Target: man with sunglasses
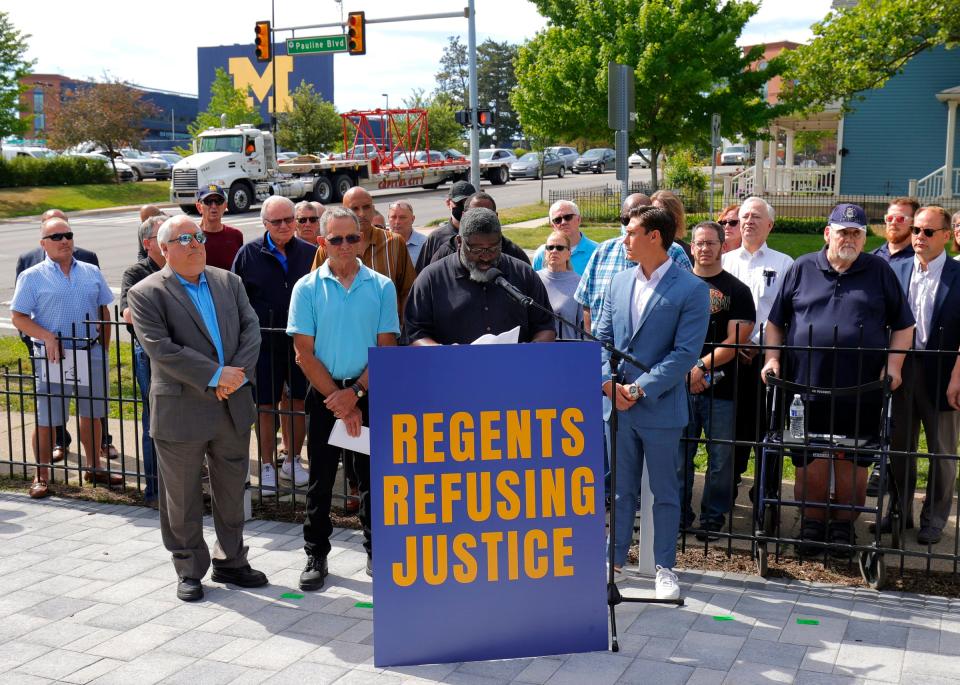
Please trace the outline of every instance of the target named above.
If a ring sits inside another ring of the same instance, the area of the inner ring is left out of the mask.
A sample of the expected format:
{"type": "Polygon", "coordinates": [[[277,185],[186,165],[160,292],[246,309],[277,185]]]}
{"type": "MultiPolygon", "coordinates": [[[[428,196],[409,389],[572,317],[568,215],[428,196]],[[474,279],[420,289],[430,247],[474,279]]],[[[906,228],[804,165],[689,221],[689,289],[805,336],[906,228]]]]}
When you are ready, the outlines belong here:
{"type": "Polygon", "coordinates": [[[886,242],[871,252],[892,265],[901,260],[911,262],[914,255],[914,250],[911,243],[911,230],[913,226],[915,216],[920,207],[920,203],[915,198],[909,197],[900,197],[890,202],[884,217],[886,242]]]}
{"type": "Polygon", "coordinates": [[[250,568],[243,540],[244,496],[249,464],[250,427],[257,418],[252,386],[260,345],[260,322],[249,302],[240,278],[230,272],[206,266],[205,233],[186,215],[166,219],[156,236],[167,265],[130,288],[127,298],[136,335],[150,359],[152,376],[150,390],[151,428],[162,486],[159,505],[162,539],[178,575],[177,597],[185,602],[203,599],[202,579],[211,565],[211,555],[203,536],[203,500],[200,471],[206,458],[217,541],[213,554],[213,581],[254,588],[267,584],[266,575],[250,568]]]}
{"type": "Polygon", "coordinates": [[[207,239],[206,247],[206,265],[230,270],[234,259],[244,241],[242,231],[222,223],[223,215],[225,211],[226,199],[225,191],[220,186],[211,184],[199,191],[196,206],[201,216],[200,226],[207,239]]]}
{"type": "Polygon", "coordinates": [[[260,484],[263,490],[276,491],[278,476],[299,486],[306,486],[308,477],[300,462],[300,454],[305,436],[305,420],[302,414],[308,383],[294,360],[292,340],[285,332],[292,289],[299,279],[310,272],[316,247],[295,237],[295,207],[290,198],[272,195],[263,202],[260,213],[265,231],[262,235],[247,243],[238,251],[231,270],[242,279],[247,296],[259,319],[262,338],[257,366],[255,396],[258,407],[258,430],[261,461],[260,484]],[[275,464],[277,423],[282,424],[282,464],[278,469],[275,464]],[[287,402],[282,399],[285,387],[287,402]]]}
{"type": "Polygon", "coordinates": [[[416,263],[422,248],[427,239],[423,234],[413,229],[415,218],[412,205],[405,201],[397,201],[389,204],[388,215],[389,229],[403,239],[407,247],[412,262],[416,263]]]}
{"type": "MultiPolygon", "coordinates": [[[[566,200],[559,200],[550,207],[548,214],[554,230],[562,233],[568,237],[571,243],[570,252],[570,260],[573,271],[582,276],[585,270],[588,260],[599,244],[586,236],[580,231],[581,218],[578,206],[574,202],[566,200]]],[[[542,270],[544,263],[545,245],[541,245],[537,248],[532,265],[535,271],[542,270]]]]}
{"type": "MultiPolygon", "coordinates": [[[[921,424],[925,432],[930,465],[917,539],[920,544],[935,544],[940,541],[943,529],[948,521],[956,488],[957,464],[955,459],[960,429],[960,358],[956,355],[960,344],[960,264],[946,255],[946,246],[952,238],[949,212],[937,205],[921,208],[914,218],[911,233],[914,258],[890,263],[905,293],[916,321],[913,349],[926,351],[926,355],[909,354],[903,366],[903,383],[894,396],[893,412],[895,417],[892,440],[891,473],[901,497],[903,520],[907,528],[913,528],[913,504],[917,474],[917,457],[893,456],[901,452],[916,453],[921,424]]],[[[882,522],[882,533],[890,530],[890,520],[886,516],[882,522]]]]}
{"type": "Polygon", "coordinates": [[[297,237],[313,246],[317,246],[317,238],[319,234],[319,220],[324,211],[324,207],[321,203],[314,201],[301,201],[296,204],[295,209],[296,224],[295,227],[297,237]]]}
{"type": "Polygon", "coordinates": [[[80,438],[85,456],[84,481],[113,485],[123,484],[122,476],[100,468],[101,420],[106,414],[106,388],[108,384],[108,372],[104,350],[109,346],[110,327],[90,322],[110,320],[109,306],[113,296],[100,270],[75,258],[72,232],[66,220],[56,217],[42,223],[40,244],[46,255],[43,261],[25,270],[17,280],[11,307],[13,325],[23,334],[32,338],[38,371],[46,371],[47,380],[37,381],[37,427],[36,436],[39,465],[29,495],[35,499],[48,495],[49,465],[52,461],[53,427],[65,425],[70,397],[77,391],[77,411],[80,417],[80,438]],[[59,383],[59,368],[49,366],[66,359],[78,365],[89,363],[89,384],[77,386],[69,382],[59,383]],[[85,352],[82,359],[78,357],[81,350],[85,352]]]}
{"type": "MultiPolygon", "coordinates": [[[[307,563],[300,577],[299,588],[309,591],[322,589],[328,570],[327,556],[331,549],[329,538],[333,530],[329,515],[341,449],[327,444],[334,423],[343,421],[349,435],[359,437],[362,425],[369,423],[367,393],[377,389],[369,384],[367,365],[369,347],[395,346],[400,330],[395,287],[389,278],[363,265],[358,258],[362,241],[360,222],[355,213],[345,207],[327,209],[321,219],[320,240],[328,256],[321,266],[298,281],[293,290],[287,328],[296,349],[298,361],[311,386],[306,402],[309,414],[309,483],[306,499],[306,517],[303,530],[307,563]]],[[[360,497],[359,513],[367,556],[366,572],[372,576],[370,460],[368,455],[354,454],[354,465],[360,497]]],[[[354,569],[343,569],[342,574],[352,573],[354,569]]]]}
{"type": "Polygon", "coordinates": [[[459,251],[428,266],[416,279],[405,309],[407,332],[411,345],[433,345],[468,344],[485,334],[500,334],[519,326],[519,342],[549,342],[555,340],[556,335],[553,318],[534,306],[524,307],[502,288],[491,281],[500,274],[521,292],[532,298],[543,307],[550,309],[549,297],[541,280],[528,264],[502,253],[502,231],[496,212],[485,208],[475,208],[464,213],[456,240],[459,251]]]}

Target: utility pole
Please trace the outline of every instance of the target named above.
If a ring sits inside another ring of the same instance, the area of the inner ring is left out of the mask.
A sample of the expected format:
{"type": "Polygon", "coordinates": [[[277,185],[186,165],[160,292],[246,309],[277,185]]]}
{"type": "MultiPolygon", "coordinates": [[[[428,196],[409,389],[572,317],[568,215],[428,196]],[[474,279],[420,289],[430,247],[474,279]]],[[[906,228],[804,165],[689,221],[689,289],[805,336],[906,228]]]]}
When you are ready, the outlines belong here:
{"type": "Polygon", "coordinates": [[[469,106],[471,113],[470,141],[471,161],[470,181],[475,188],[480,189],[479,142],[477,74],[476,39],[475,0],[468,0],[468,52],[470,101],[469,106]]]}

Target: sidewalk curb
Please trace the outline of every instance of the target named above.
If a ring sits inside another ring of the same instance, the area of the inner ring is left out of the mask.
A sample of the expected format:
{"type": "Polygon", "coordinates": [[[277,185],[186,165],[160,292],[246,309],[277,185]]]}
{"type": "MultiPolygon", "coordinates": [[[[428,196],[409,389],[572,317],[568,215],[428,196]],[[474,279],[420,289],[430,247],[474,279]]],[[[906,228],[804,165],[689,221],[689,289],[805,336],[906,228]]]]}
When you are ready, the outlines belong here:
{"type": "MultiPolygon", "coordinates": [[[[114,212],[134,211],[137,210],[145,204],[153,204],[161,209],[167,209],[178,208],[180,204],[166,202],[164,203],[143,203],[134,205],[118,206],[76,211],[72,212],[66,212],[69,218],[103,214],[114,212]]],[[[28,215],[24,216],[4,218],[0,220],[0,225],[4,224],[28,221],[39,221],[41,215],[28,215]]]]}

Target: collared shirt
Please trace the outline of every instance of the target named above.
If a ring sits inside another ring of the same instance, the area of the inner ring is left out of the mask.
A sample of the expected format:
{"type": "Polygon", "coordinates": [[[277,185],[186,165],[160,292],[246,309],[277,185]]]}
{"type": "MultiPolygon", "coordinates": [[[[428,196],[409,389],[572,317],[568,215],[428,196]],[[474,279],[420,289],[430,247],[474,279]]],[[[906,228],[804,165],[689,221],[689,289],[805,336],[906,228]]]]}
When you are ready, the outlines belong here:
{"type": "Polygon", "coordinates": [[[284,273],[288,273],[288,263],[287,256],[276,246],[268,231],[265,234],[265,244],[269,252],[275,256],[283,269],[284,273]]]}
{"type": "MultiPolygon", "coordinates": [[[[638,265],[627,258],[622,237],[615,237],[602,242],[596,248],[588,261],[574,298],[591,312],[591,333],[596,334],[603,302],[613,277],[620,272],[638,265]]],[[[673,262],[686,271],[692,272],[692,265],[680,246],[673,242],[667,252],[673,262]]]]}
{"type": "Polygon", "coordinates": [[[916,320],[915,337],[915,346],[919,349],[924,349],[930,336],[930,329],[937,291],[946,259],[946,253],[942,252],[939,256],[929,262],[926,269],[922,268],[919,257],[914,256],[914,265],[912,270],[908,297],[911,310],[916,320]]]}
{"type": "Polygon", "coordinates": [[[889,243],[885,243],[871,252],[888,263],[892,263],[904,259],[912,258],[915,253],[911,244],[908,244],[903,248],[895,253],[891,254],[889,248],[889,243]]]}
{"type": "Polygon", "coordinates": [[[215,306],[207,281],[205,273],[201,273],[197,284],[193,284],[174,272],[174,274],[184,287],[190,300],[196,308],[202,319],[209,335],[214,344],[220,365],[215,373],[208,383],[208,387],[214,387],[218,385],[225,361],[222,340],[220,333],[215,306]]]}
{"type": "Polygon", "coordinates": [[[632,293],[632,325],[634,329],[640,321],[644,311],[658,284],[672,265],[672,261],[669,258],[650,275],[649,279],[645,276],[641,267],[636,267],[635,282],[632,293]]]}
{"type": "MultiPolygon", "coordinates": [[[[101,320],[100,308],[113,302],[113,295],[98,267],[73,259],[67,276],[58,264],[47,257],[43,261],[23,271],[17,280],[14,296],[10,306],[11,310],[30,316],[35,322],[46,330],[66,338],[84,338],[75,344],[79,347],[87,347],[98,334],[96,326],[85,322],[101,320]]],[[[68,349],[74,347],[74,343],[66,339],[63,346],[68,349]]]]}
{"type": "MultiPolygon", "coordinates": [[[[121,314],[128,308],[127,296],[129,289],[151,274],[161,270],[162,267],[156,264],[148,255],[133,265],[129,267],[123,272],[121,282],[121,292],[119,306],[119,310],[121,314]]],[[[136,340],[133,326],[128,324],[126,327],[131,336],[136,340]]]]}
{"type": "Polygon", "coordinates": [[[794,261],[789,255],[770,249],[765,243],[752,254],[743,246],[721,256],[723,269],[742,281],[750,289],[756,309],[756,321],[751,337],[751,342],[758,344],[762,327],[768,319],[768,315],[782,284],[784,276],[794,261]]]}
{"type": "MultiPolygon", "coordinates": [[[[579,242],[572,249],[570,253],[570,260],[573,271],[582,276],[585,270],[589,259],[598,246],[597,242],[590,239],[581,232],[579,242]]],[[[545,245],[540,245],[537,249],[535,253],[532,266],[537,271],[541,270],[544,266],[545,245]]]]}
{"type": "Polygon", "coordinates": [[[417,261],[422,248],[428,238],[414,229],[411,233],[410,238],[405,242],[412,262],[415,264],[417,261]]]}
{"type": "MultiPolygon", "coordinates": [[[[469,344],[484,334],[500,334],[519,326],[519,342],[529,342],[539,331],[554,330],[554,322],[550,315],[534,307],[523,307],[499,286],[493,283],[480,283],[470,279],[469,272],[463,265],[457,253],[430,265],[418,276],[408,301],[405,314],[408,335],[411,342],[427,337],[441,344],[469,344]]],[[[497,266],[505,279],[549,311],[551,307],[544,284],[528,264],[507,255],[501,255],[497,266]]]]}
{"type": "Polygon", "coordinates": [[[428,235],[416,261],[415,266],[417,274],[424,270],[428,265],[432,263],[435,252],[445,243],[458,234],[458,230],[448,220],[441,224],[428,235]]]}
{"type": "Polygon", "coordinates": [[[399,334],[399,320],[396,307],[396,291],[393,282],[385,276],[361,264],[349,288],[345,289],[329,268],[329,263],[325,262],[320,267],[304,276],[295,284],[291,299],[287,329],[287,335],[299,334],[314,337],[314,354],[335,381],[359,377],[368,365],[368,348],[377,346],[377,335],[385,333],[399,334]]]}

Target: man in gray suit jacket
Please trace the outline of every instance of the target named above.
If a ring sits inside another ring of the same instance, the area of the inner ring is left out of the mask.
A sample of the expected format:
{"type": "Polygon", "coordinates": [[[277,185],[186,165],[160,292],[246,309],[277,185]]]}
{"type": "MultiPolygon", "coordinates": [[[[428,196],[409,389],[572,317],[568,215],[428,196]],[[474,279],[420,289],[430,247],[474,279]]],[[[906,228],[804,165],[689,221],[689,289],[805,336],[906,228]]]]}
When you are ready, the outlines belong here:
{"type": "Polygon", "coordinates": [[[150,428],[156,448],[160,487],[159,507],[163,542],[171,554],[180,580],[176,596],[185,601],[195,601],[204,597],[200,581],[210,566],[212,557],[203,538],[202,515],[201,466],[206,455],[209,471],[217,543],[213,555],[213,581],[254,588],[268,583],[264,574],[249,567],[243,542],[243,495],[248,470],[250,430],[257,416],[251,388],[261,341],[258,318],[249,303],[239,276],[206,264],[205,235],[188,216],[177,216],[166,221],[156,235],[167,265],[131,288],[127,295],[136,334],[151,361],[152,379],[149,397],[151,407],[150,428]]]}

